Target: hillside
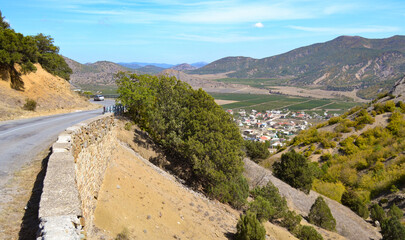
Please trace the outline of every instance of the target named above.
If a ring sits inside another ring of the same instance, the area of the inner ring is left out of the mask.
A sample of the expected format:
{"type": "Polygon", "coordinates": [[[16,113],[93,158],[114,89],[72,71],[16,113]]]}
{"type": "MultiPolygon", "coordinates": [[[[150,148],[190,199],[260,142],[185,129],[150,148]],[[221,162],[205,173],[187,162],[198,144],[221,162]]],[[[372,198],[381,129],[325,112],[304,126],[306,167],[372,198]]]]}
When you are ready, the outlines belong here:
{"type": "Polygon", "coordinates": [[[65,80],[59,77],[53,75],[44,70],[39,64],[35,64],[37,71],[21,76],[21,79],[24,84],[24,90],[19,91],[11,88],[10,85],[10,77],[2,71],[0,82],[0,97],[2,100],[0,103],[0,120],[5,120],[25,116],[33,116],[67,112],[77,109],[83,109],[92,107],[87,100],[79,96],[71,90],[70,84],[65,80]],[[37,105],[36,112],[34,112],[23,110],[23,106],[28,98],[36,101],[37,105]]]}
{"type": "Polygon", "coordinates": [[[188,72],[194,74],[202,74],[231,72],[226,75],[231,78],[270,79],[285,79],[283,85],[294,86],[311,86],[329,90],[351,91],[359,88],[358,96],[365,98],[371,98],[381,89],[389,90],[394,83],[404,75],[405,69],[405,36],[395,36],[384,39],[369,39],[360,37],[342,36],[327,42],[315,44],[290,51],[286,53],[261,59],[256,59],[245,57],[228,57],[213,62],[199,69],[188,72]]]}
{"type": "Polygon", "coordinates": [[[307,130],[303,131],[293,139],[285,149],[281,149],[278,153],[261,163],[264,166],[272,167],[273,163],[279,161],[281,154],[294,150],[300,153],[313,162],[312,169],[315,178],[312,189],[339,202],[346,204],[352,204],[347,201],[347,197],[353,198],[356,203],[352,206],[359,215],[368,218],[367,204],[370,208],[372,203],[378,203],[387,211],[395,203],[404,213],[405,207],[404,195],[405,191],[405,152],[403,151],[405,142],[405,105],[404,101],[405,77],[398,82],[388,95],[382,95],[377,99],[362,107],[356,107],[339,117],[335,117],[326,122],[307,130]],[[345,197],[346,192],[351,193],[345,197]]]}
{"type": "Polygon", "coordinates": [[[196,67],[186,63],[182,63],[184,64],[180,64],[173,67],[171,67],[171,69],[179,71],[194,70],[198,68],[199,67],[196,67]]]}
{"type": "Polygon", "coordinates": [[[217,81],[212,80],[224,77],[224,74],[215,74],[199,75],[189,74],[179,71],[172,69],[167,69],[162,71],[159,75],[164,75],[176,77],[178,79],[187,83],[195,89],[201,88],[207,92],[216,92],[231,93],[235,92],[240,93],[266,94],[268,94],[268,91],[263,89],[253,88],[245,85],[237,84],[233,84],[225,83],[217,81]]]}
{"type": "MultiPolygon", "coordinates": [[[[95,231],[87,234],[89,239],[111,239],[124,232],[131,239],[226,239],[236,231],[236,225],[240,212],[227,205],[209,199],[200,193],[196,192],[185,186],[173,176],[150,163],[148,159],[153,159],[159,156],[159,152],[156,147],[138,127],[133,126],[129,129],[124,126],[129,122],[119,120],[115,129],[119,146],[114,153],[113,159],[106,172],[103,184],[98,195],[98,202],[95,211],[95,231]]],[[[268,236],[272,239],[297,239],[283,228],[267,222],[265,225],[268,236]]]]}
{"type": "Polygon", "coordinates": [[[73,73],[70,77],[70,82],[75,85],[79,86],[88,85],[114,85],[115,83],[113,78],[114,74],[120,71],[135,71],[128,68],[122,66],[118,64],[106,61],[99,61],[95,63],[82,64],[66,57],[64,57],[65,61],[69,66],[72,69],[73,73]]]}

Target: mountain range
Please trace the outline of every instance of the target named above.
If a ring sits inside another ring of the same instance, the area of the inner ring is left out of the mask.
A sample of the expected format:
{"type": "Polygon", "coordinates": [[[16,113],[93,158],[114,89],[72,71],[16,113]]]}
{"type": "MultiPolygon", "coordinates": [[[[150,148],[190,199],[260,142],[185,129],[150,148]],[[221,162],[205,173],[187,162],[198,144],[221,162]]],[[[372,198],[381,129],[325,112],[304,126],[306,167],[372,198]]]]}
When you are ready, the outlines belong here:
{"type": "Polygon", "coordinates": [[[395,36],[383,39],[371,39],[355,36],[341,36],[329,41],[295,49],[284,54],[258,59],[240,56],[236,57],[226,57],[207,64],[202,62],[198,63],[173,65],[161,63],[144,63],[140,62],[124,63],[117,63],[102,61],[94,63],[82,64],[66,58],[67,63],[74,70],[70,81],[79,85],[87,84],[104,85],[114,85],[113,76],[117,71],[128,71],[137,73],[158,74],[167,69],[171,69],[184,72],[185,78],[194,79],[204,79],[205,75],[210,74],[210,79],[215,74],[221,78],[228,78],[227,83],[243,83],[239,79],[249,79],[246,84],[252,84],[256,82],[263,88],[278,85],[310,88],[339,91],[357,91],[357,96],[366,99],[371,99],[379,92],[389,90],[395,82],[405,75],[405,36],[395,36]]]}
{"type": "Polygon", "coordinates": [[[387,90],[391,88],[395,82],[403,76],[405,71],[405,36],[395,36],[383,39],[371,39],[355,36],[342,36],[324,43],[319,43],[295,49],[286,53],[261,59],[256,59],[248,57],[228,57],[220,59],[196,70],[187,71],[191,74],[203,74],[226,73],[229,78],[244,79],[285,79],[281,84],[293,86],[311,86],[328,90],[352,91],[357,88],[359,97],[368,98],[373,97],[377,91],[387,90]]]}
{"type": "MultiPolygon", "coordinates": [[[[186,64],[195,67],[195,69],[202,67],[208,64],[209,63],[203,62],[198,62],[190,64],[184,63],[176,65],[172,64],[162,63],[153,63],[135,62],[126,63],[124,62],[120,62],[116,64],[118,64],[125,67],[133,69],[139,69],[146,66],[153,66],[161,68],[162,70],[171,68],[177,70],[176,67],[179,66],[186,64]]],[[[186,69],[189,70],[195,70],[193,69],[186,69]]]]}

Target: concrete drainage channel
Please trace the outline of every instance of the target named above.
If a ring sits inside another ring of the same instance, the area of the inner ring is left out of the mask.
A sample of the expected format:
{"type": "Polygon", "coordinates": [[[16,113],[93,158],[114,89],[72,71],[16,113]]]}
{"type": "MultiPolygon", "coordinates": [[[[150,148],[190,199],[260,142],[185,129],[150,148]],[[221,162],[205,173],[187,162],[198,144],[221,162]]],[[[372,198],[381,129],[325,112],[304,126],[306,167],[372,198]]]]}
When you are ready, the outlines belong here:
{"type": "Polygon", "coordinates": [[[53,239],[82,239],[86,238],[86,232],[92,231],[93,219],[93,215],[95,208],[97,195],[104,177],[105,171],[111,159],[111,155],[114,148],[113,140],[114,138],[112,129],[114,125],[114,119],[112,114],[107,114],[85,121],[68,128],[58,136],[58,140],[52,145],[52,153],[49,159],[43,186],[43,190],[39,206],[39,216],[40,222],[38,238],[46,240],[53,239]]]}

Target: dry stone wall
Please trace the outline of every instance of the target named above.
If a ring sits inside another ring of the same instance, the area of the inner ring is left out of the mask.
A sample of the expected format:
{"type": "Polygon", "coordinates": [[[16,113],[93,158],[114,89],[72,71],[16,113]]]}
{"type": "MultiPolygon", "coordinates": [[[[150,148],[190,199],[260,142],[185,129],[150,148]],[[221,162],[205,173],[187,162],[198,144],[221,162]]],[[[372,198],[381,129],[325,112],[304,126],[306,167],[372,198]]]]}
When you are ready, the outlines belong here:
{"type": "Polygon", "coordinates": [[[105,171],[112,157],[112,152],[116,147],[116,143],[113,129],[114,125],[114,119],[112,114],[106,114],[80,123],[66,129],[66,131],[60,134],[57,141],[52,145],[52,153],[48,162],[47,172],[44,181],[43,193],[41,197],[39,213],[40,223],[40,231],[38,235],[38,239],[84,239],[86,236],[85,232],[91,232],[93,224],[93,216],[100,187],[103,181],[105,171]]]}

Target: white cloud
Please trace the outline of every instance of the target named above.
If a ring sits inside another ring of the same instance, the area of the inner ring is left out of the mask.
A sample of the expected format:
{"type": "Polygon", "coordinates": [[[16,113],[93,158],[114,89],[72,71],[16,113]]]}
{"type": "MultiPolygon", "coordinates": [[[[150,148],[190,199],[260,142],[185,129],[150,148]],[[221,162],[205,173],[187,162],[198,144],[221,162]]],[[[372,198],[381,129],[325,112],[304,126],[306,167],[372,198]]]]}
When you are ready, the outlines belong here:
{"type": "Polygon", "coordinates": [[[254,27],[258,28],[262,28],[265,26],[260,22],[256,22],[258,23],[254,24],[254,27]]]}
{"type": "Polygon", "coordinates": [[[314,18],[317,14],[315,10],[308,8],[293,8],[289,6],[284,6],[277,4],[273,5],[261,4],[252,4],[250,5],[246,5],[219,7],[212,9],[207,9],[182,13],[172,18],[173,21],[195,23],[216,24],[220,23],[224,24],[250,22],[255,22],[259,20],[269,21],[270,20],[281,20],[304,19],[314,18]]]}
{"type": "Polygon", "coordinates": [[[246,42],[261,41],[279,39],[289,38],[292,36],[280,36],[282,35],[274,36],[262,36],[258,37],[252,36],[246,36],[234,34],[215,36],[194,35],[192,34],[181,34],[174,37],[172,38],[174,39],[192,41],[203,42],[224,43],[246,42]]]}
{"type": "Polygon", "coordinates": [[[290,28],[303,31],[310,32],[322,33],[335,34],[343,35],[344,34],[350,34],[371,33],[378,33],[391,32],[395,32],[400,30],[400,28],[391,26],[371,26],[354,28],[350,28],[328,27],[313,27],[293,26],[289,26],[290,28]]]}

